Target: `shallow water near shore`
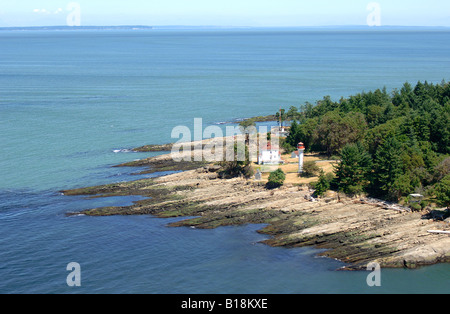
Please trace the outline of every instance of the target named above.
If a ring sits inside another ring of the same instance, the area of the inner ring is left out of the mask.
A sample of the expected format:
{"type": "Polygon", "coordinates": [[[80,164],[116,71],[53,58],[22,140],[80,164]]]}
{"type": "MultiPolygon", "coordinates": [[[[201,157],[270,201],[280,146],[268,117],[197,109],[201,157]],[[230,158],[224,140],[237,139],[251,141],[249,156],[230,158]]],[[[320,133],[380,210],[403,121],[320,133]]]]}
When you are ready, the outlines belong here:
{"type": "Polygon", "coordinates": [[[415,270],[401,270],[381,269],[381,287],[369,287],[365,281],[370,272],[338,271],[344,264],[340,262],[316,256],[320,251],[313,248],[273,248],[258,242],[268,237],[257,233],[264,225],[231,226],[208,230],[189,228],[170,228],[166,225],[178,219],[164,219],[147,216],[109,217],[65,216],[65,208],[82,209],[87,206],[110,205],[125,205],[137,199],[127,197],[113,198],[109,200],[87,200],[77,197],[68,198],[49,192],[38,193],[0,194],[4,200],[21,198],[29,203],[29,208],[1,208],[0,221],[3,226],[14,226],[14,232],[1,232],[2,251],[0,255],[2,261],[0,293],[192,293],[197,294],[216,293],[220,294],[247,293],[325,293],[448,293],[448,265],[436,265],[415,270]],[[65,282],[67,274],[66,265],[74,261],[81,265],[81,287],[71,288],[65,282]]]}
{"type": "Polygon", "coordinates": [[[223,30],[219,31],[166,31],[0,32],[0,131],[2,142],[0,167],[0,293],[450,293],[450,264],[436,265],[413,270],[381,269],[381,287],[369,287],[366,282],[368,272],[335,271],[345,264],[318,256],[314,248],[274,248],[258,243],[268,237],[255,232],[264,227],[259,225],[223,227],[212,230],[166,227],[174,219],[160,219],[147,216],[107,217],[65,216],[69,213],[100,206],[123,206],[140,199],[135,197],[90,198],[61,196],[60,190],[142,178],[134,174],[140,169],[110,167],[121,163],[151,156],[157,153],[136,153],[128,150],[146,144],[161,144],[178,140],[170,138],[172,128],[179,125],[193,126],[193,118],[202,117],[205,125],[251,116],[272,114],[281,106],[285,108],[331,95],[333,99],[386,86],[389,91],[408,81],[414,83],[419,80],[437,83],[447,78],[450,67],[450,33],[445,31],[367,32],[338,31],[223,30]],[[81,265],[82,287],[68,287],[66,265],[74,261],[81,265]]]}

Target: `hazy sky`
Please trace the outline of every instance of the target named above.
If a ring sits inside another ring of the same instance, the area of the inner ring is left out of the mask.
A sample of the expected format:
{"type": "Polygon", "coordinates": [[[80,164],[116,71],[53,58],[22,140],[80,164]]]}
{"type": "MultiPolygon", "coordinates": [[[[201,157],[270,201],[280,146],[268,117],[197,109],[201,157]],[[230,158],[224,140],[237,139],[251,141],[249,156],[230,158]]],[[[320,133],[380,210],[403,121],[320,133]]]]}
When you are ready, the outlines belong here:
{"type": "Polygon", "coordinates": [[[245,26],[315,26],[338,25],[366,25],[368,16],[375,13],[373,7],[367,7],[372,2],[377,3],[379,8],[379,20],[382,25],[426,26],[450,26],[450,0],[382,0],[378,1],[364,0],[208,0],[52,0],[0,0],[0,26],[34,26],[67,25],[67,18],[71,13],[73,19],[74,15],[82,25],[194,25],[245,26]],[[73,1],[77,6],[68,6],[73,1]]]}

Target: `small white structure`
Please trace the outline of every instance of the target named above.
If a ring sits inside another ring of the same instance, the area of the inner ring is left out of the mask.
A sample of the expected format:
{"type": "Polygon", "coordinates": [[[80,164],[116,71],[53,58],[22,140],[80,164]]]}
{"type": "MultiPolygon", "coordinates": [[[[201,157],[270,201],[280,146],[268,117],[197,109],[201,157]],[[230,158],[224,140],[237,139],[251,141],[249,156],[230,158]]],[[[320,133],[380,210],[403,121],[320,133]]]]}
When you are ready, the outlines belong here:
{"type": "Polygon", "coordinates": [[[423,195],[419,194],[409,194],[410,199],[409,202],[410,203],[417,203],[421,202],[424,197],[423,195]]]}
{"type": "Polygon", "coordinates": [[[258,156],[258,164],[262,165],[263,164],[278,164],[282,162],[281,157],[281,153],[279,147],[272,147],[270,143],[268,143],[267,148],[261,150],[258,156]]]}
{"type": "Polygon", "coordinates": [[[259,181],[262,180],[262,174],[260,169],[258,169],[255,175],[255,180],[259,181]]]}
{"type": "Polygon", "coordinates": [[[305,147],[303,143],[301,141],[298,145],[298,150],[299,166],[298,173],[303,173],[304,155],[305,147]]]}
{"type": "Polygon", "coordinates": [[[278,127],[273,127],[271,128],[271,132],[273,136],[282,137],[287,137],[288,135],[288,134],[287,130],[283,127],[282,127],[276,126],[278,127]]]}

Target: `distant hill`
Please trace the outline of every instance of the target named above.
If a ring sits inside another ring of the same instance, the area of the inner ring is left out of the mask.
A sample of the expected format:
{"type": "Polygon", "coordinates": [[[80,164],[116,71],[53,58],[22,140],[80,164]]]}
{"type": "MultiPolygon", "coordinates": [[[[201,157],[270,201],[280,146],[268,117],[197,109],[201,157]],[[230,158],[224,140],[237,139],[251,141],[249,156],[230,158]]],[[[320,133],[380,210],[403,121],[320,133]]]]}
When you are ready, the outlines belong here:
{"type": "Polygon", "coordinates": [[[9,31],[13,30],[18,31],[31,31],[54,30],[150,30],[154,28],[150,26],[134,25],[124,25],[122,26],[50,26],[28,27],[0,27],[0,31],[9,31]]]}

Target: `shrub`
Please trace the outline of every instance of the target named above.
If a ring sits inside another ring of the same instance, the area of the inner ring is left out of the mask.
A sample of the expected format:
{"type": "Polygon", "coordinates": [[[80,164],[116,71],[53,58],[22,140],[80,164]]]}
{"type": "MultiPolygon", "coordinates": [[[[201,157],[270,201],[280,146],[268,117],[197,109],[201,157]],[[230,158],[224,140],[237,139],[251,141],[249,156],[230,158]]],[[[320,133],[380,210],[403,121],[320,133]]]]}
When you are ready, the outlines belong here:
{"type": "Polygon", "coordinates": [[[235,161],[236,162],[224,162],[220,164],[222,168],[222,169],[219,173],[219,177],[222,178],[226,179],[228,178],[243,177],[247,179],[252,177],[254,174],[254,170],[251,164],[243,162],[239,162],[235,161]]]}
{"type": "Polygon", "coordinates": [[[411,202],[410,207],[412,210],[413,211],[418,211],[422,210],[422,208],[420,204],[418,203],[412,203],[411,202]]]}
{"type": "Polygon", "coordinates": [[[281,169],[277,169],[276,171],[270,173],[268,181],[266,187],[270,189],[278,188],[279,187],[283,185],[286,178],[285,174],[281,169]]]}
{"type": "Polygon", "coordinates": [[[429,201],[422,200],[419,204],[420,204],[422,210],[426,208],[428,205],[429,207],[429,201]]]}
{"type": "Polygon", "coordinates": [[[320,170],[320,172],[319,181],[314,184],[315,192],[314,194],[317,196],[323,196],[330,188],[330,183],[327,178],[323,170],[320,170]]]}
{"type": "Polygon", "coordinates": [[[254,170],[251,163],[249,159],[249,153],[248,148],[249,147],[245,146],[245,161],[238,161],[238,147],[235,143],[234,148],[234,161],[223,161],[218,164],[223,168],[219,172],[219,177],[224,178],[244,177],[248,179],[254,175],[254,170]]]}
{"type": "Polygon", "coordinates": [[[314,161],[306,161],[303,166],[303,173],[300,175],[303,175],[305,177],[313,177],[318,175],[320,170],[320,169],[314,161]]]}

